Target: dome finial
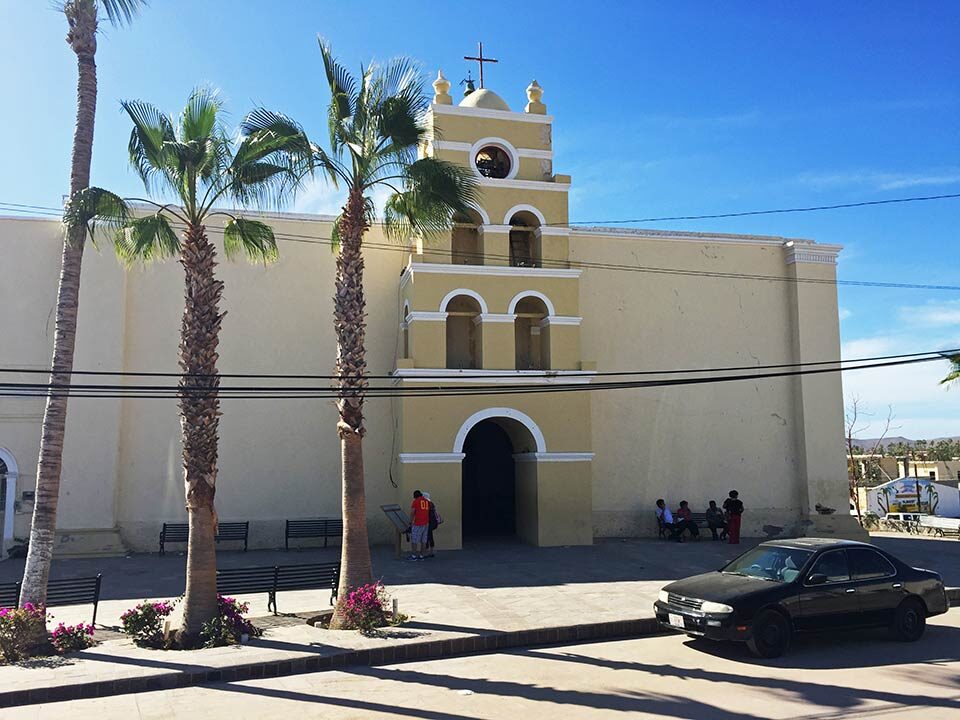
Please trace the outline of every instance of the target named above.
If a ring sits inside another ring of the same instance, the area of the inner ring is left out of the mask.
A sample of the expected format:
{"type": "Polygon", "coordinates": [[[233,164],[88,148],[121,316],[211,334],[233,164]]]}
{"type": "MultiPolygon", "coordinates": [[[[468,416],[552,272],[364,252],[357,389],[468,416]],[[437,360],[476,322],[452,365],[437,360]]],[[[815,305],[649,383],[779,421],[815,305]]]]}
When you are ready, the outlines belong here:
{"type": "Polygon", "coordinates": [[[543,94],[543,90],[535,78],[526,89],[528,103],[525,108],[525,113],[536,114],[546,114],[546,106],[541,101],[543,94]]]}
{"type": "Polygon", "coordinates": [[[450,81],[446,79],[440,68],[436,79],[432,84],[435,91],[435,95],[433,100],[434,104],[445,105],[452,105],[452,98],[449,93],[451,86],[450,81]]]}

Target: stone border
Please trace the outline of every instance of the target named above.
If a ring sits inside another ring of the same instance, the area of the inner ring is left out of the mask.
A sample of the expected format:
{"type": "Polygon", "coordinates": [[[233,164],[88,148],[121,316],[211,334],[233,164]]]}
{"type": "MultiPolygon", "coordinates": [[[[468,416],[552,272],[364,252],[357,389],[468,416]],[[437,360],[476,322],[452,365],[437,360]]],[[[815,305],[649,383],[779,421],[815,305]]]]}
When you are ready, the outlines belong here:
{"type": "Polygon", "coordinates": [[[483,653],[515,648],[658,634],[662,632],[655,618],[648,617],[639,619],[495,633],[488,635],[408,643],[371,649],[351,650],[327,656],[299,657],[295,659],[245,664],[225,668],[188,671],[172,671],[148,677],[97,681],[6,692],[0,690],[0,707],[10,707],[180,688],[205,684],[277,677],[337,669],[349,666],[378,666],[410,661],[433,659],[483,653]]]}
{"type": "MultiPolygon", "coordinates": [[[[148,677],[108,680],[14,691],[0,691],[0,708],[172,689],[221,682],[232,682],[294,675],[342,668],[349,666],[377,666],[405,662],[485,653],[515,648],[661,634],[662,630],[654,617],[639,619],[495,633],[487,635],[407,643],[371,649],[350,650],[327,656],[305,656],[288,660],[243,664],[225,668],[188,671],[172,671],[148,677]]],[[[947,595],[952,607],[960,608],[960,588],[947,588],[947,595]]]]}

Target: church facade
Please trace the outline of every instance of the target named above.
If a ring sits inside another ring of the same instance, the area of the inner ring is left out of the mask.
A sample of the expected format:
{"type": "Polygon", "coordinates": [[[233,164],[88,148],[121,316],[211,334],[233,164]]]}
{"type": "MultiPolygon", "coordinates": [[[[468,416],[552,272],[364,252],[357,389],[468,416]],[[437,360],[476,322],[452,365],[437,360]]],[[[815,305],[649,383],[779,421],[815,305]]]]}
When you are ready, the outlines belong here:
{"type": "MultiPolygon", "coordinates": [[[[429,116],[433,131],[421,152],[469,167],[477,174],[482,200],[437,243],[393,247],[375,226],[366,238],[367,354],[372,386],[398,388],[402,394],[369,398],[364,449],[370,532],[375,542],[389,542],[391,527],[378,506],[399,501],[405,507],[414,489],[428,490],[446,520],[437,534],[438,547],[453,549],[482,536],[512,536],[536,546],[588,544],[598,537],[655,535],[654,502],[662,496],[672,508],[685,499],[698,511],[736,487],[745,503],[744,535],[859,535],[847,508],[841,379],[838,373],[622,388],[616,382],[706,377],[722,369],[832,361],[840,357],[835,275],[838,246],[774,237],[569,226],[568,199],[572,179],[554,171],[553,124],[536,81],[529,86],[523,111],[514,111],[491,89],[475,90],[455,105],[448,81],[439,75],[429,116]],[[816,505],[839,509],[830,516],[815,511],[816,505]]],[[[59,522],[62,554],[155,550],[161,523],[185,520],[176,406],[170,398],[72,398],[69,407],[59,522]]],[[[329,399],[223,399],[217,506],[221,520],[250,520],[250,547],[282,546],[285,518],[339,515],[339,459],[335,407],[329,399]]],[[[329,246],[332,217],[285,214],[270,219],[278,235],[282,259],[268,268],[225,263],[217,270],[225,284],[220,366],[223,373],[328,375],[336,355],[331,320],[334,257],[329,246]]],[[[89,250],[84,266],[76,370],[175,371],[182,292],[177,263],[124,271],[107,250],[89,250]]],[[[0,366],[42,370],[49,362],[61,238],[56,219],[0,218],[7,273],[2,288],[0,366]]],[[[25,536],[29,527],[43,399],[0,397],[0,458],[6,465],[4,540],[25,536]]],[[[223,387],[270,384],[265,380],[224,378],[223,387]]],[[[83,381],[139,384],[136,378],[107,376],[83,381]]],[[[37,375],[5,374],[9,382],[37,382],[37,375]]]]}

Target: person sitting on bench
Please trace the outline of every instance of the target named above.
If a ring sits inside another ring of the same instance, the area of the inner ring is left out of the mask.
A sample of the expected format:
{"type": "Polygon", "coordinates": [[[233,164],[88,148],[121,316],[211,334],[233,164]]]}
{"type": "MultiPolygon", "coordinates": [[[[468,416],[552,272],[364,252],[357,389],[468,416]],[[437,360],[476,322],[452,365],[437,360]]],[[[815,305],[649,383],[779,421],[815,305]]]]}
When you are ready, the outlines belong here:
{"type": "Polygon", "coordinates": [[[707,523],[712,534],[713,540],[722,540],[726,539],[727,533],[727,525],[725,521],[723,511],[719,508],[714,500],[710,500],[708,508],[705,513],[707,523]],[[718,537],[718,530],[721,530],[718,537]]]}
{"type": "Polygon", "coordinates": [[[665,505],[665,501],[661,498],[656,501],[656,516],[663,529],[670,532],[670,539],[675,540],[679,542],[683,542],[681,534],[682,530],[678,528],[674,521],[672,513],[665,505]]]}
{"type": "Polygon", "coordinates": [[[688,530],[693,538],[699,538],[699,529],[693,518],[692,513],[686,500],[680,502],[678,510],[676,511],[677,523],[681,537],[684,530],[688,530]]]}

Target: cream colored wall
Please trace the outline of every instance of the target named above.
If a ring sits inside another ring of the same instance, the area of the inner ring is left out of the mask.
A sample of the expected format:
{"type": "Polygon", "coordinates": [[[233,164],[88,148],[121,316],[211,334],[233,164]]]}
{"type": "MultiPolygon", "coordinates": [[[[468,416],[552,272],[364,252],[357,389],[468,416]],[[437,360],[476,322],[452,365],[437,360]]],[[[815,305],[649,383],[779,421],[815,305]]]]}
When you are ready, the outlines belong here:
{"type": "MultiPolygon", "coordinates": [[[[673,508],[684,498],[697,510],[714,498],[720,503],[730,489],[738,489],[746,506],[744,534],[762,534],[760,526],[769,523],[797,531],[805,507],[799,487],[805,484],[798,461],[798,435],[802,435],[795,412],[793,380],[779,379],[593,393],[594,477],[594,516],[597,535],[650,534],[655,500],[663,496],[673,508]]],[[[712,368],[790,363],[792,359],[791,283],[590,269],[581,278],[582,347],[584,356],[596,359],[598,370],[712,368]]],[[[639,257],[645,266],[785,276],[785,250],[776,245],[662,240],[613,236],[601,237],[576,234],[571,235],[571,260],[634,265],[639,257]]],[[[809,424],[822,424],[826,432],[809,438],[812,453],[839,467],[833,476],[826,467],[819,481],[842,492],[846,484],[840,431],[833,432],[842,395],[838,383],[824,394],[822,416],[806,418],[809,424]]],[[[810,285],[810,291],[824,297],[816,306],[824,334],[835,337],[837,325],[833,285],[810,285]]],[[[827,342],[810,350],[821,359],[838,357],[838,349],[827,342]]]]}
{"type": "MultiPolygon", "coordinates": [[[[4,218],[0,220],[0,240],[6,273],[0,285],[0,325],[5,339],[0,345],[0,367],[49,368],[55,322],[56,297],[62,240],[58,221],[4,218]]],[[[115,523],[114,507],[120,400],[73,398],[68,407],[58,520],[60,529],[112,528],[115,523]]],[[[76,368],[113,369],[122,365],[121,343],[124,275],[114,262],[108,264],[94,248],[86,249],[80,295],[84,310],[79,316],[75,362],[76,368]]],[[[20,469],[17,499],[34,487],[44,400],[2,397],[0,401],[0,445],[12,451],[20,469]]],[[[32,503],[20,501],[15,517],[15,536],[22,537],[28,533],[32,503]]],[[[47,374],[25,374],[4,377],[11,382],[46,383],[47,374]]],[[[81,382],[98,383],[105,379],[92,377],[81,382]]]]}

